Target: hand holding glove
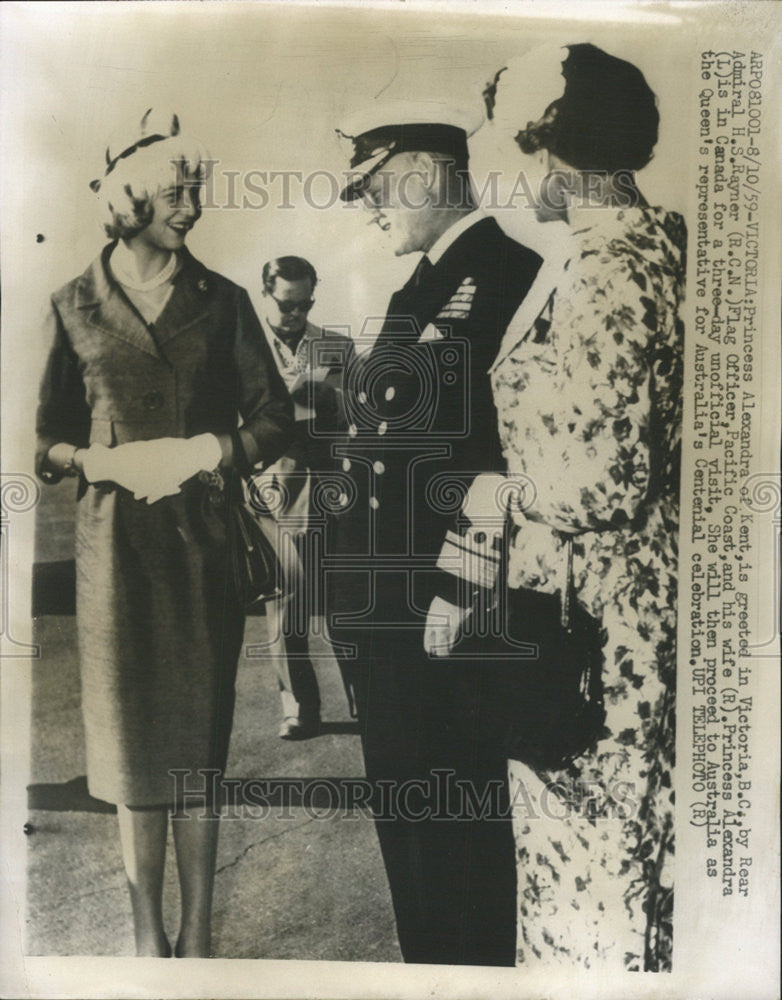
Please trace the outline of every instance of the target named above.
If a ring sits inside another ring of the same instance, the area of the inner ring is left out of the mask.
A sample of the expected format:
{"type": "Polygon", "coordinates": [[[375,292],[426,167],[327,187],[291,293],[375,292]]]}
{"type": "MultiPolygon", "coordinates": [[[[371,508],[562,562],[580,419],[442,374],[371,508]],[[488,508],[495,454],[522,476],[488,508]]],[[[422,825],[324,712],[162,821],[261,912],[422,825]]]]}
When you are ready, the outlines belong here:
{"type": "Polygon", "coordinates": [[[164,497],[177,494],[185,481],[202,471],[211,471],[219,465],[222,455],[220,445],[215,435],[206,433],[188,439],[178,438],[163,438],[145,442],[136,442],[119,447],[138,448],[138,459],[141,469],[134,493],[136,500],[146,499],[149,505],[164,497]]]}
{"type": "Polygon", "coordinates": [[[110,448],[98,443],[94,443],[80,453],[83,474],[88,483],[112,482],[134,493],[141,486],[141,469],[138,453],[135,449],[137,442],[110,448]]]}
{"type": "Polygon", "coordinates": [[[85,476],[89,482],[111,481],[131,491],[137,500],[146,499],[149,505],[166,496],[177,494],[185,481],[202,470],[211,471],[219,465],[223,453],[218,440],[214,434],[202,434],[188,439],[178,438],[161,438],[148,441],[130,442],[110,449],[95,443],[84,452],[82,462],[85,476]]]}
{"type": "Polygon", "coordinates": [[[182,484],[200,471],[212,471],[219,465],[222,457],[222,451],[216,435],[205,433],[188,439],[176,438],[164,438],[142,443],[150,446],[144,457],[146,471],[139,488],[134,494],[136,499],[145,499],[150,505],[163,497],[178,493],[182,484]]]}

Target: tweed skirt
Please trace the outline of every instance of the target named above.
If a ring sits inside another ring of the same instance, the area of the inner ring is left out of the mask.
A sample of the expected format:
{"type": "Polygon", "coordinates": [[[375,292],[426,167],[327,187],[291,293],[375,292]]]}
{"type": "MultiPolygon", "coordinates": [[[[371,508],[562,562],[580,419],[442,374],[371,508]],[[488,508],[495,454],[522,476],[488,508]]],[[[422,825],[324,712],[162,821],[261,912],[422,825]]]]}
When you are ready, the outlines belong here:
{"type": "Polygon", "coordinates": [[[138,806],[173,804],[184,779],[189,789],[204,785],[198,771],[225,769],[232,722],[236,672],[243,636],[244,614],[234,594],[229,566],[224,509],[196,478],[186,483],[179,495],[149,504],[114,486],[90,486],[78,504],[76,540],[77,613],[89,791],[93,796],[109,802],[138,806]],[[171,771],[181,773],[176,786],[171,771]]]}

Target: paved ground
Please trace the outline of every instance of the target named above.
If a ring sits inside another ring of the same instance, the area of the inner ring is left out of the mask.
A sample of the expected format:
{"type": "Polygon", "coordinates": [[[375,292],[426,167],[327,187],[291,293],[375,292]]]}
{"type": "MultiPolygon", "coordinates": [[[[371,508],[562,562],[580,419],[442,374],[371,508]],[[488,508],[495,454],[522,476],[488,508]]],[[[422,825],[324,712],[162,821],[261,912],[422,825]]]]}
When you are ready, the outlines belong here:
{"type": "MultiPolygon", "coordinates": [[[[324,789],[307,807],[272,808],[264,818],[227,819],[222,823],[214,912],[214,948],[218,957],[385,961],[400,962],[388,892],[372,822],[363,812],[341,809],[324,789]]],[[[36,642],[41,644],[42,658],[33,664],[33,752],[29,820],[34,828],[28,838],[28,912],[26,952],[31,955],[133,955],[130,913],[113,811],[87,796],[73,616],[65,614],[38,618],[36,642]]],[[[358,734],[351,720],[336,664],[322,645],[316,662],[323,700],[324,732],[315,739],[294,743],[278,740],[280,705],[272,663],[244,658],[239,669],[237,705],[228,774],[241,779],[278,778],[357,777],[363,775],[358,734]]],[[[68,485],[45,493],[40,515],[38,558],[48,562],[70,558],[68,485]]],[[[178,892],[172,847],[169,842],[164,903],[169,937],[177,933],[178,892]]],[[[247,644],[264,642],[265,618],[248,618],[247,644]]]]}

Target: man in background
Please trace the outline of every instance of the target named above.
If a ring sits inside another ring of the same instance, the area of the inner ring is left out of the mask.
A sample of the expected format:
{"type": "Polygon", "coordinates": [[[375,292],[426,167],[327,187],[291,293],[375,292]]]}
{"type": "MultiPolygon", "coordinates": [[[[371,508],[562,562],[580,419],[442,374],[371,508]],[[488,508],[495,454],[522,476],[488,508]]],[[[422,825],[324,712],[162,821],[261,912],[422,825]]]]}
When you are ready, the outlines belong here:
{"type": "Polygon", "coordinates": [[[299,585],[283,600],[267,602],[266,609],[270,640],[275,651],[283,717],[278,736],[288,740],[305,739],[318,734],[320,723],[320,692],[308,645],[312,618],[322,614],[322,597],[314,523],[318,473],[330,468],[330,438],[338,423],[341,374],[352,353],[352,341],[347,337],[318,327],[307,321],[318,279],[314,266],[303,257],[285,256],[268,261],[263,268],[262,322],[272,353],[295,407],[296,435],[290,451],[256,478],[256,488],[272,487],[268,496],[271,515],[278,521],[278,530],[293,534],[302,567],[299,585]]]}

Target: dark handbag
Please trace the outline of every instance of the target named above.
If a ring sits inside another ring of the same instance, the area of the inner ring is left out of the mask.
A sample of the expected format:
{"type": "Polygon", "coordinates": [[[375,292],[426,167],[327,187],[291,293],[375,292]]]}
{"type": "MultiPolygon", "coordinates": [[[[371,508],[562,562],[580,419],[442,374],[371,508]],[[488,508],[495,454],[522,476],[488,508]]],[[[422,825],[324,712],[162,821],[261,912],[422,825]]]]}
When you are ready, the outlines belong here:
{"type": "Polygon", "coordinates": [[[479,739],[487,741],[511,758],[542,770],[562,769],[592,746],[601,733],[605,718],[602,682],[603,659],[599,623],[574,600],[572,576],[572,538],[567,541],[567,577],[560,597],[526,589],[504,590],[491,609],[483,614],[483,627],[476,628],[457,645],[459,656],[473,654],[481,679],[480,687],[473,687],[472,722],[479,739]]]}
{"type": "Polygon", "coordinates": [[[240,496],[233,496],[229,505],[229,518],[228,525],[230,560],[234,590],[247,611],[264,601],[283,597],[285,592],[284,579],[281,565],[269,534],[269,527],[261,516],[256,516],[248,507],[244,492],[244,484],[238,482],[233,489],[240,496]]]}
{"type": "Polygon", "coordinates": [[[254,495],[252,485],[252,469],[247,458],[239,432],[232,434],[234,465],[228,486],[228,532],[230,567],[234,591],[247,611],[268,600],[280,598],[290,592],[279,556],[279,532],[276,523],[254,495]]]}

